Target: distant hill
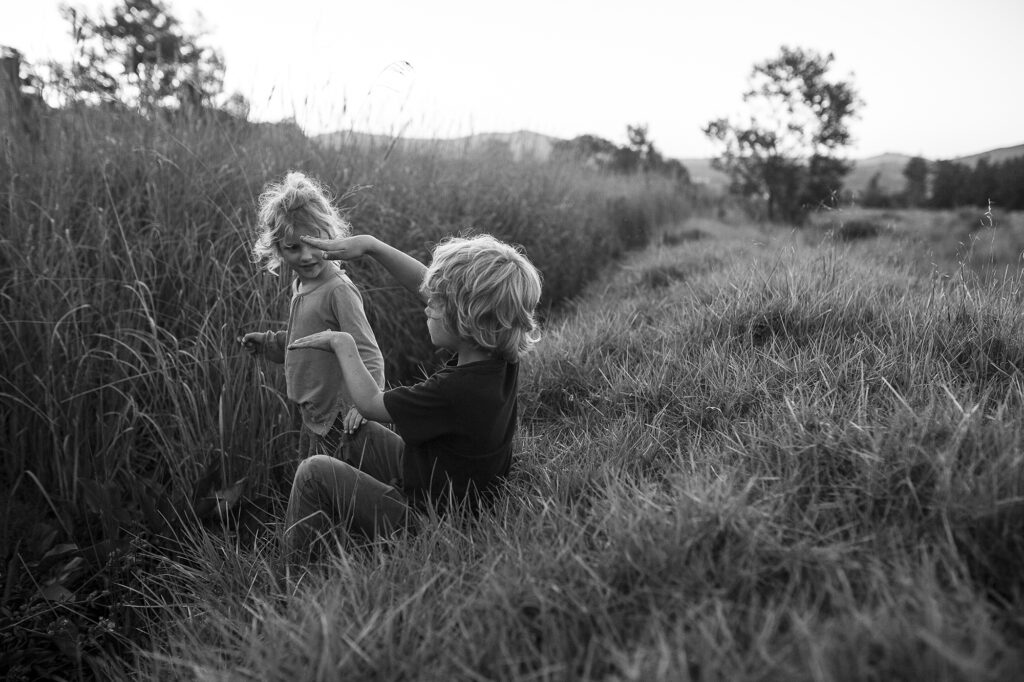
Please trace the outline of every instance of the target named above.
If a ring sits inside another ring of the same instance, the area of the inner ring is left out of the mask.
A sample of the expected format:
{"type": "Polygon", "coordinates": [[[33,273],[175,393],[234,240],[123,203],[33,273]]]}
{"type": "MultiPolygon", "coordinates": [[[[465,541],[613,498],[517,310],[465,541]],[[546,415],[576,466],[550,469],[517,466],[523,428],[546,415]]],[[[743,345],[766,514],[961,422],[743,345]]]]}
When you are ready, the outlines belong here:
{"type": "Polygon", "coordinates": [[[1024,144],[1000,148],[968,156],[960,157],[955,160],[973,165],[982,159],[986,159],[991,163],[996,163],[1004,161],[1008,159],[1024,156],[1024,144]]]}
{"type": "MultiPolygon", "coordinates": [[[[509,133],[481,133],[455,138],[407,138],[348,131],[335,132],[314,136],[315,140],[326,146],[334,148],[351,145],[387,150],[391,146],[402,149],[426,151],[447,156],[460,156],[468,154],[505,155],[514,160],[547,161],[558,138],[523,130],[509,133]]],[[[844,180],[845,189],[863,193],[874,174],[879,174],[879,187],[887,194],[903,191],[905,181],[903,170],[912,156],[899,153],[887,153],[854,161],[854,167],[844,180]]],[[[711,158],[681,158],[680,162],[687,168],[694,183],[716,190],[724,191],[729,182],[725,174],[712,168],[711,158]]],[[[1024,155],[1024,143],[951,159],[971,166],[984,158],[994,163],[1024,155]]]]}
{"type": "Polygon", "coordinates": [[[880,155],[857,160],[853,160],[854,166],[850,172],[844,179],[844,186],[846,190],[860,193],[864,192],[873,176],[879,174],[879,187],[885,194],[894,194],[902,191],[906,185],[903,171],[912,156],[898,153],[885,153],[880,155]]]}
{"type": "Polygon", "coordinates": [[[481,133],[455,138],[414,138],[364,133],[353,131],[340,131],[314,136],[314,140],[330,148],[336,148],[353,145],[363,148],[387,149],[393,146],[397,149],[423,151],[448,156],[462,156],[467,154],[506,154],[516,161],[526,160],[545,161],[550,157],[556,138],[529,131],[519,131],[508,133],[481,133]]]}
{"type": "MultiPolygon", "coordinates": [[[[509,153],[514,160],[530,160],[545,161],[550,157],[554,145],[562,139],[524,130],[510,133],[481,133],[455,138],[414,138],[365,133],[356,131],[339,131],[313,136],[314,140],[330,148],[353,146],[386,150],[393,145],[396,149],[423,151],[449,156],[460,156],[469,153],[509,153]]],[[[690,158],[679,160],[688,170],[693,181],[717,189],[724,189],[729,181],[723,173],[712,169],[710,158],[690,158]]]]}
{"type": "MultiPolygon", "coordinates": [[[[912,156],[898,153],[888,153],[855,161],[855,167],[845,179],[845,188],[862,193],[874,175],[880,172],[879,185],[884,192],[891,194],[903,191],[905,184],[903,170],[912,156]]],[[[990,162],[997,163],[1009,159],[1024,156],[1024,144],[1000,148],[965,156],[948,159],[971,166],[976,165],[979,160],[986,159],[990,162]]],[[[928,159],[930,163],[939,159],[928,159]]]]}
{"type": "MultiPolygon", "coordinates": [[[[875,174],[879,174],[879,187],[886,193],[891,194],[903,191],[905,184],[903,170],[913,156],[899,153],[886,153],[876,156],[853,160],[854,166],[844,180],[845,189],[859,193],[864,191],[875,174]]],[[[690,158],[680,160],[686,166],[695,182],[701,183],[715,189],[724,189],[728,184],[728,178],[722,173],[713,169],[709,158],[690,158]]],[[[981,159],[996,163],[1009,159],[1024,156],[1024,144],[986,151],[968,156],[958,157],[951,160],[973,166],[981,159]]],[[[931,163],[937,159],[927,159],[931,163]]]]}

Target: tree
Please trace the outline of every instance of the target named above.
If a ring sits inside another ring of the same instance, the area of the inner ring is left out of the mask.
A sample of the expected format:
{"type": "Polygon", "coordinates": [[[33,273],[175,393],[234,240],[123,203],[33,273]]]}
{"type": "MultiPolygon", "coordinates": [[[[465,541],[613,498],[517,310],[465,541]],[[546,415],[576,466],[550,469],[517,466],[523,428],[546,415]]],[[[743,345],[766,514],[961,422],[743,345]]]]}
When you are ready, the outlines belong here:
{"type": "Polygon", "coordinates": [[[851,82],[829,79],[828,73],[834,61],[833,54],[822,55],[813,51],[783,46],[778,57],[755,65],[750,76],[750,85],[742,100],[750,107],[749,120],[740,123],[721,118],[710,121],[703,130],[709,138],[724,145],[723,153],[713,161],[713,166],[729,175],[731,191],[742,195],[762,197],[766,201],[769,221],[778,217],[797,223],[802,222],[809,205],[827,201],[841,189],[841,180],[852,166],[837,155],[851,140],[848,124],[862,104],[851,82]]]}
{"type": "Polygon", "coordinates": [[[976,206],[985,206],[993,197],[999,185],[998,174],[998,166],[994,166],[987,158],[982,157],[975,163],[966,188],[967,202],[976,206]]]}
{"type": "Polygon", "coordinates": [[[940,160],[935,163],[930,202],[931,207],[941,209],[956,208],[970,203],[967,193],[967,188],[971,179],[972,171],[970,167],[960,162],[948,160],[940,160]]]}
{"type": "Polygon", "coordinates": [[[881,170],[873,174],[869,180],[860,201],[863,206],[871,208],[887,208],[891,206],[892,201],[890,196],[881,188],[881,170]]]}
{"type": "Polygon", "coordinates": [[[660,171],[664,163],[664,159],[650,138],[647,124],[638,124],[636,125],[627,125],[627,137],[629,147],[634,150],[639,161],[639,167],[645,171],[660,171]]]}
{"type": "Polygon", "coordinates": [[[147,112],[166,107],[196,108],[208,106],[223,89],[224,61],[219,51],[200,45],[201,35],[187,31],[161,0],[122,0],[108,16],[89,17],[80,10],[66,5],[61,7],[61,13],[70,23],[75,46],[75,57],[68,67],[57,66],[58,77],[71,97],[88,101],[118,101],[147,112]]]}
{"type": "Polygon", "coordinates": [[[20,134],[33,134],[38,131],[33,121],[35,112],[42,108],[43,102],[39,95],[39,77],[24,63],[21,52],[8,46],[0,45],[0,132],[9,132],[16,131],[20,134]]]}
{"type": "Polygon", "coordinates": [[[1024,155],[1006,160],[996,165],[998,181],[992,197],[994,205],[1007,210],[1024,210],[1024,155]]]}
{"type": "Polygon", "coordinates": [[[907,181],[904,193],[906,205],[912,208],[923,205],[927,197],[928,163],[923,157],[913,157],[908,161],[903,170],[903,175],[907,181]]]}

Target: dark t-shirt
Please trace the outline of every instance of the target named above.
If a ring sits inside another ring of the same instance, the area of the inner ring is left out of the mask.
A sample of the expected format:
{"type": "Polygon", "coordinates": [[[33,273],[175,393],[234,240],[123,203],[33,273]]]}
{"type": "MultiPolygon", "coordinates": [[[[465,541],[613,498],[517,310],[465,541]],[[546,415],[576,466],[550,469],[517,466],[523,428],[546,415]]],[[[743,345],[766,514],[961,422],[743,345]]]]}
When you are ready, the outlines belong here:
{"type": "Polygon", "coordinates": [[[518,365],[494,358],[459,366],[455,357],[446,366],[424,381],[413,386],[397,387],[384,393],[384,404],[392,418],[395,429],[405,442],[403,490],[418,507],[429,501],[443,505],[450,495],[457,501],[467,500],[474,507],[482,494],[485,498],[496,481],[509,473],[512,457],[512,446],[517,414],[518,365]]]}

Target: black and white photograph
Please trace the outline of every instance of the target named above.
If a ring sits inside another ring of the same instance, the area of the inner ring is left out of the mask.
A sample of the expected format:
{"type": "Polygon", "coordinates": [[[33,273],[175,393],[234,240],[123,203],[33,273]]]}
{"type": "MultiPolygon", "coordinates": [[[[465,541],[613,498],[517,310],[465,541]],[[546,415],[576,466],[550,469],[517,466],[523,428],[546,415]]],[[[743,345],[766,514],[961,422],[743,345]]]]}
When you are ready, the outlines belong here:
{"type": "Polygon", "coordinates": [[[1024,3],[1020,0],[719,0],[371,0],[0,0],[0,679],[16,682],[594,681],[609,682],[1006,682],[1024,679],[1024,86],[1024,3]]]}

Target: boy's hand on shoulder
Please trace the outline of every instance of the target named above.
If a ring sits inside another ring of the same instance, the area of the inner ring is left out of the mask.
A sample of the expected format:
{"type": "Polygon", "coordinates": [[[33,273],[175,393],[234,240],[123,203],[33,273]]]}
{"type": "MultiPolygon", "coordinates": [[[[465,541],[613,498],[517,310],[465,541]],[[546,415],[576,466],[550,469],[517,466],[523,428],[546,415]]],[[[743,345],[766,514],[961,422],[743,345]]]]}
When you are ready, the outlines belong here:
{"type": "Polygon", "coordinates": [[[355,344],[351,335],[345,332],[326,330],[309,335],[295,340],[289,344],[288,349],[291,350],[305,348],[315,349],[329,351],[333,351],[341,344],[350,343],[354,348],[355,344]]]}
{"type": "Polygon", "coordinates": [[[327,239],[303,236],[299,239],[318,249],[322,249],[324,260],[352,260],[367,254],[372,248],[376,239],[369,235],[358,235],[339,239],[327,239]]]}

